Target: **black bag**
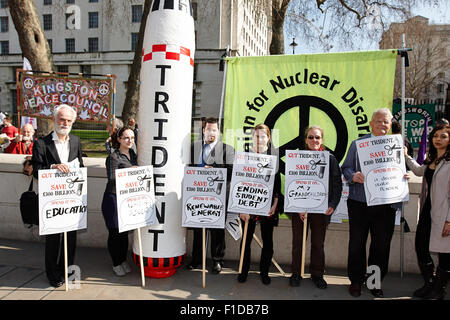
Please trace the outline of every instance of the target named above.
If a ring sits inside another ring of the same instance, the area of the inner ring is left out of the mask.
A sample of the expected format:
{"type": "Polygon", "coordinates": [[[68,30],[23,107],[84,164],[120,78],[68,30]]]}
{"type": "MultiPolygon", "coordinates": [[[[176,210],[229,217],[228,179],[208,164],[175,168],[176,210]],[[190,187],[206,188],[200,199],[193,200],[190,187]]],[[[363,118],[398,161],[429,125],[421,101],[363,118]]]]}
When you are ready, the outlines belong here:
{"type": "Polygon", "coordinates": [[[20,200],[20,209],[22,220],[24,224],[35,225],[39,225],[39,214],[38,199],[38,195],[32,190],[33,186],[33,179],[32,177],[28,191],[22,193],[20,200]]]}

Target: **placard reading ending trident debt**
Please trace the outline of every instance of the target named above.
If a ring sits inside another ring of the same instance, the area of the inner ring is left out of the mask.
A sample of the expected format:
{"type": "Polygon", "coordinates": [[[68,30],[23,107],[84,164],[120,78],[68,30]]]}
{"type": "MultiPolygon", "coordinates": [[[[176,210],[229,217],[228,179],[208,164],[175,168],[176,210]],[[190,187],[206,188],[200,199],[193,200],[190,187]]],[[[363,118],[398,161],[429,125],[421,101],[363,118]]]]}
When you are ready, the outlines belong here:
{"type": "Polygon", "coordinates": [[[228,206],[228,211],[239,213],[245,213],[266,216],[268,216],[272,202],[272,198],[274,181],[277,170],[277,156],[254,153],[236,152],[235,154],[228,206]]]}

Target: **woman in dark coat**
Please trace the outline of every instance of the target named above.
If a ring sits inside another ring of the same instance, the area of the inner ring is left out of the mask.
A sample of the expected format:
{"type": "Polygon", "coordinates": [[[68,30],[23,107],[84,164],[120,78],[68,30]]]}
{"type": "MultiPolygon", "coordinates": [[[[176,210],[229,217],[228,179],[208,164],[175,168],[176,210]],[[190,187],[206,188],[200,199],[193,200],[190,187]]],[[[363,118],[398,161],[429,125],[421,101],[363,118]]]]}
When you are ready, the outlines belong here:
{"type": "Polygon", "coordinates": [[[123,127],[116,132],[117,133],[112,135],[111,140],[113,148],[106,160],[106,166],[108,182],[104,194],[102,204],[102,211],[105,222],[109,232],[107,245],[113,264],[113,271],[118,276],[123,276],[132,270],[126,261],[128,249],[128,232],[119,233],[116,191],[115,171],[118,169],[128,168],[137,166],[137,157],[132,148],[134,144],[134,133],[132,129],[128,127],[123,127]]]}
{"type": "MultiPolygon", "coordinates": [[[[278,171],[278,154],[277,156],[277,167],[272,198],[272,204],[269,212],[269,216],[264,216],[244,214],[240,214],[241,219],[248,222],[244,256],[242,270],[238,277],[238,281],[242,283],[246,281],[250,266],[251,248],[251,244],[256,226],[257,222],[260,222],[261,230],[261,234],[263,245],[260,261],[260,275],[262,283],[268,285],[271,281],[268,273],[273,254],[273,233],[274,227],[278,225],[278,215],[283,209],[283,196],[281,193],[281,183],[280,174],[278,171]]],[[[270,154],[274,155],[270,147],[271,136],[269,128],[263,124],[259,124],[254,128],[253,141],[253,148],[252,152],[263,154],[270,154]]]]}
{"type": "MultiPolygon", "coordinates": [[[[327,225],[329,224],[331,216],[339,203],[342,191],[342,184],[341,171],[338,163],[335,157],[330,152],[329,187],[328,208],[325,214],[313,213],[309,213],[307,221],[311,229],[311,260],[310,267],[311,279],[318,288],[323,289],[327,288],[327,284],[323,277],[325,266],[325,261],[324,244],[327,225]]],[[[301,212],[292,214],[292,231],[293,235],[292,242],[292,275],[289,282],[291,286],[299,286],[302,279],[301,274],[301,267],[304,221],[307,212],[301,212]]],[[[306,129],[305,134],[306,150],[319,151],[326,151],[326,147],[323,144],[323,130],[318,126],[312,126],[306,129]]]]}

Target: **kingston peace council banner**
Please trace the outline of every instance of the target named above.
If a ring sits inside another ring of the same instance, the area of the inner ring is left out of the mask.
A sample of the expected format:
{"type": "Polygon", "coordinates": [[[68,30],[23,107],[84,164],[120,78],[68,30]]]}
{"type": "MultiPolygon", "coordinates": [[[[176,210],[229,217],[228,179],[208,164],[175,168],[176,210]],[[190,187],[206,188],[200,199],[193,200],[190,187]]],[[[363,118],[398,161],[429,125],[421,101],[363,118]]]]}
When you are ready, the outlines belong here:
{"type": "Polygon", "coordinates": [[[111,75],[98,76],[90,78],[63,74],[48,74],[37,72],[31,72],[24,70],[18,70],[18,108],[21,115],[29,117],[52,118],[54,107],[61,104],[66,104],[77,109],[77,121],[96,122],[107,123],[113,110],[113,104],[115,81],[115,76],[111,75]]]}

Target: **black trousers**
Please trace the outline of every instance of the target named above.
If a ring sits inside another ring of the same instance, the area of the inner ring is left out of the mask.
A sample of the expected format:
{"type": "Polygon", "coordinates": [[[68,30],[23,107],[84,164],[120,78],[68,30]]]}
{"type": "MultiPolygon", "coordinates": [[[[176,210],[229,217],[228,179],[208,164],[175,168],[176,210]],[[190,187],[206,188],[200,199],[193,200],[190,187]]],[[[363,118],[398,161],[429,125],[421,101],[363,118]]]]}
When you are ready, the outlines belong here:
{"type": "MultiPolygon", "coordinates": [[[[261,253],[260,262],[260,274],[267,274],[270,266],[274,251],[273,248],[273,235],[274,225],[273,221],[268,219],[263,218],[260,222],[261,230],[261,234],[263,246],[261,253]]],[[[253,239],[253,235],[256,227],[257,221],[250,219],[248,223],[247,235],[246,240],[244,256],[242,267],[242,273],[247,274],[250,268],[251,252],[251,244],[253,239]]],[[[240,248],[242,248],[242,239],[240,248]]]]}
{"type": "Polygon", "coordinates": [[[349,220],[350,235],[348,251],[348,277],[352,283],[358,283],[363,284],[367,266],[376,265],[380,268],[381,274],[381,280],[384,278],[388,270],[390,247],[395,225],[395,211],[390,204],[386,205],[369,206],[365,203],[349,199],[347,201],[349,220]],[[366,265],[366,245],[369,232],[370,232],[371,240],[368,260],[366,265]]]}
{"type": "MultiPolygon", "coordinates": [[[[212,259],[219,262],[223,263],[223,259],[225,254],[226,245],[225,244],[225,229],[206,229],[210,231],[211,255],[212,259]]],[[[202,228],[194,228],[193,246],[192,253],[192,264],[202,264],[202,228]]]]}
{"type": "Polygon", "coordinates": [[[113,266],[117,266],[121,264],[126,260],[128,251],[128,232],[119,233],[119,230],[115,228],[109,228],[108,231],[109,231],[108,240],[107,244],[109,253],[113,262],[113,266]]]}
{"type": "MultiPolygon", "coordinates": [[[[45,262],[46,274],[49,281],[59,281],[64,279],[64,234],[62,233],[56,234],[46,235],[45,240],[45,262]]],[[[77,231],[67,232],[67,244],[68,262],[68,266],[73,265],[74,263],[77,235],[77,231]]]]}
{"type": "MultiPolygon", "coordinates": [[[[429,248],[430,243],[431,227],[431,218],[430,207],[425,205],[420,215],[416,231],[415,242],[415,248],[418,261],[419,264],[428,264],[433,263],[429,248]]],[[[443,270],[450,272],[450,253],[438,253],[438,259],[439,267],[443,270]]]]}

